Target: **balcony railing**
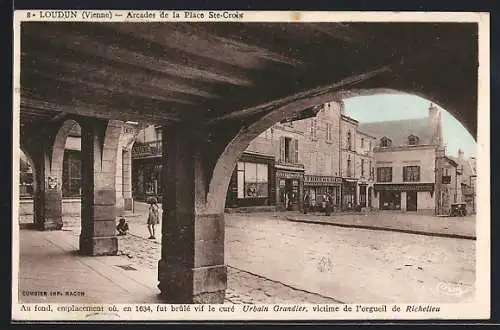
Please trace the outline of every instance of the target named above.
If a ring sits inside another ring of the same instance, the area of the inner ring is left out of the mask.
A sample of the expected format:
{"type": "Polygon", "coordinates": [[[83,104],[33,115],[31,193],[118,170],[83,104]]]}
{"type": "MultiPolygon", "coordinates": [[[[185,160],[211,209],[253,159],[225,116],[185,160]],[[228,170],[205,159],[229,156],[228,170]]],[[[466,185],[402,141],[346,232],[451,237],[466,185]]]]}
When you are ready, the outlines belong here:
{"type": "Polygon", "coordinates": [[[132,157],[135,158],[149,157],[156,156],[160,156],[162,153],[162,144],[161,140],[156,140],[158,141],[153,141],[145,143],[135,143],[132,149],[132,157]]]}

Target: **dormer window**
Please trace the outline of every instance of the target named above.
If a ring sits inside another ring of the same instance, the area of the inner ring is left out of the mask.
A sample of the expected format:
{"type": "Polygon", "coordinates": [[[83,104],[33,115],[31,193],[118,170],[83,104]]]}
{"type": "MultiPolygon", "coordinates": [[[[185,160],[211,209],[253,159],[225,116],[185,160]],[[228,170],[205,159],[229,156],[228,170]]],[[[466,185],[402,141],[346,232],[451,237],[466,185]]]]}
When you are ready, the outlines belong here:
{"type": "Polygon", "coordinates": [[[408,138],[408,144],[411,145],[418,145],[419,143],[419,139],[418,137],[414,135],[410,135],[408,138]]]}
{"type": "Polygon", "coordinates": [[[387,147],[391,146],[392,142],[390,139],[384,136],[384,137],[381,138],[380,142],[380,146],[383,147],[387,147]]]}

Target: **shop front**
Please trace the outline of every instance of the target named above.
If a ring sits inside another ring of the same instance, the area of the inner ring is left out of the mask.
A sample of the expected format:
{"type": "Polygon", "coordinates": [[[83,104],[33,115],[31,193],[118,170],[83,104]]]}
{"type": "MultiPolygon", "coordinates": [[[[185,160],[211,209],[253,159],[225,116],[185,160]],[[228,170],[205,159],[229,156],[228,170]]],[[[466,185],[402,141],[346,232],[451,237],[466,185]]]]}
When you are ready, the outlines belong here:
{"type": "Polygon", "coordinates": [[[433,194],[434,195],[434,183],[414,183],[412,184],[375,184],[374,187],[375,193],[379,201],[379,209],[384,210],[393,210],[414,211],[428,209],[432,209],[434,206],[433,194]]]}
{"type": "Polygon", "coordinates": [[[283,167],[276,165],[276,172],[277,190],[276,199],[277,208],[281,210],[302,210],[302,203],[303,193],[302,195],[304,180],[304,168],[293,168],[283,167]]]}
{"type": "Polygon", "coordinates": [[[360,183],[359,186],[359,203],[360,207],[367,207],[369,206],[368,201],[367,194],[368,196],[368,184],[366,183],[360,183]]]}
{"type": "Polygon", "coordinates": [[[161,178],[162,166],[160,157],[152,157],[154,158],[133,159],[132,164],[132,179],[133,195],[135,199],[144,201],[151,197],[155,197],[159,200],[161,200],[162,190],[161,178]]]}
{"type": "Polygon", "coordinates": [[[342,208],[346,210],[350,210],[355,208],[357,204],[357,198],[356,194],[357,186],[357,180],[353,179],[345,179],[345,177],[342,181],[342,208]]]}
{"type": "Polygon", "coordinates": [[[304,194],[309,193],[309,200],[311,209],[317,211],[322,211],[325,206],[325,199],[327,195],[330,195],[332,198],[334,208],[337,208],[340,203],[340,191],[342,180],[341,178],[332,176],[304,175],[304,194]]]}
{"type": "Polygon", "coordinates": [[[274,175],[274,157],[247,153],[244,153],[240,158],[234,171],[230,181],[226,198],[226,207],[231,208],[255,206],[266,206],[275,204],[275,200],[273,192],[275,186],[274,175]]]}

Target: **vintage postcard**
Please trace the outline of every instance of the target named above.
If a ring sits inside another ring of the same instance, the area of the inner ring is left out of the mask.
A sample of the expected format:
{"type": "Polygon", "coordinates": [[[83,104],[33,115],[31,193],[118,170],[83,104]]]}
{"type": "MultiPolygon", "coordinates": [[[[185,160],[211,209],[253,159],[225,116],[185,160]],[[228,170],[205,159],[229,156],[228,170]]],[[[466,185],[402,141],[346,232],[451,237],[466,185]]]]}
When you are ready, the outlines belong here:
{"type": "Polygon", "coordinates": [[[14,12],[13,231],[12,317],[14,321],[103,320],[381,320],[488,319],[490,315],[489,39],[489,13],[453,12],[367,12],[207,11],[23,10],[14,12]]]}

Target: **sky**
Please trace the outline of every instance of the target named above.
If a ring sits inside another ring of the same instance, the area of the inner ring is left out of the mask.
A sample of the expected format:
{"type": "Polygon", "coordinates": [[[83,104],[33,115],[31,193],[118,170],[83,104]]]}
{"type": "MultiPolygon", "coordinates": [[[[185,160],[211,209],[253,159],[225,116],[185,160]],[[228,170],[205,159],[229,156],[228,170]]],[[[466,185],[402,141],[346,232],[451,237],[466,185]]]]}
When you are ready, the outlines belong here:
{"type": "MultiPolygon", "coordinates": [[[[344,100],[346,114],[352,118],[357,120],[361,123],[404,119],[428,117],[429,101],[417,96],[405,94],[384,94],[382,95],[359,96],[350,98],[344,100]]],[[[442,111],[442,124],[444,141],[447,147],[447,154],[453,156],[458,156],[458,148],[462,148],[465,157],[476,156],[477,154],[475,140],[462,124],[444,109],[440,108],[442,111]]]]}

